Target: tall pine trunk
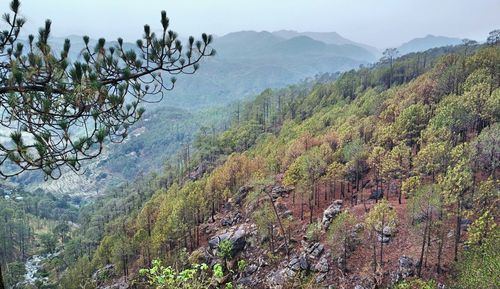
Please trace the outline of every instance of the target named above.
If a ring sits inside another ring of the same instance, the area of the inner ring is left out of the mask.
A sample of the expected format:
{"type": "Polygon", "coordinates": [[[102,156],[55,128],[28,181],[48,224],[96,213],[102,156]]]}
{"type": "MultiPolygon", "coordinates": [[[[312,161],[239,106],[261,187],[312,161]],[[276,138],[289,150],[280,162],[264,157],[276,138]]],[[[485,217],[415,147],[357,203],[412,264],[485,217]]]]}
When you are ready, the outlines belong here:
{"type": "Polygon", "coordinates": [[[454,249],[454,261],[458,261],[458,248],[460,240],[461,232],[461,203],[459,199],[457,206],[456,226],[455,242],[454,249]]]}
{"type": "Polygon", "coordinates": [[[0,263],[0,289],[5,289],[4,284],[1,265],[0,263]]]}

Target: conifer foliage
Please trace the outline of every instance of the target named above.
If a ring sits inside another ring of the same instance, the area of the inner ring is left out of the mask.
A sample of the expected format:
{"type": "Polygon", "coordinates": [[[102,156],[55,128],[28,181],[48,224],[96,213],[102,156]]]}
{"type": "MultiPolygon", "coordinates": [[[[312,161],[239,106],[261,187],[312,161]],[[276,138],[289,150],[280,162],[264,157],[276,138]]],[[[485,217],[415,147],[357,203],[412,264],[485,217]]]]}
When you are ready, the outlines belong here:
{"type": "Polygon", "coordinates": [[[20,16],[20,0],[13,0],[10,4],[10,13],[4,13],[0,36],[0,104],[2,112],[1,126],[10,133],[10,139],[0,142],[0,175],[4,177],[14,176],[28,170],[42,170],[47,177],[58,178],[61,174],[61,167],[66,166],[77,172],[81,167],[81,161],[94,158],[100,154],[105,142],[121,142],[126,138],[128,128],[140,119],[144,111],[140,104],[160,101],[166,91],[173,89],[175,81],[174,75],[195,73],[202,58],[216,54],[210,46],[213,37],[204,33],[199,41],[191,37],[184,46],[175,32],[169,29],[169,20],[165,11],[161,12],[161,33],[155,34],[149,25],[145,25],[142,39],[137,40],[135,49],[128,49],[121,37],[115,44],[107,43],[103,37],[94,44],[87,35],[83,37],[84,47],[77,60],[70,58],[71,42],[66,38],[62,51],[58,51],[50,45],[51,21],[47,20],[37,36],[29,35],[27,42],[18,38],[26,20],[20,16]]]}

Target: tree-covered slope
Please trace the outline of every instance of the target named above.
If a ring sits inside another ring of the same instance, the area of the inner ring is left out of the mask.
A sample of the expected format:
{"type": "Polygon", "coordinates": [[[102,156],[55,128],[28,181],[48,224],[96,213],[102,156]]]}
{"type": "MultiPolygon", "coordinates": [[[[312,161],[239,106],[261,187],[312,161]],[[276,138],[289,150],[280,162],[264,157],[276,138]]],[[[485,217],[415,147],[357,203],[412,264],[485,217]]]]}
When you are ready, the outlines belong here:
{"type": "MultiPolygon", "coordinates": [[[[285,89],[263,91],[253,100],[232,107],[232,123],[223,133],[204,130],[195,139],[193,151],[180,162],[170,162],[164,171],[115,190],[84,209],[81,216],[81,228],[75,232],[73,242],[83,242],[87,248],[72,265],[59,267],[48,265],[60,288],[76,288],[75,279],[81,284],[108,284],[123,276],[141,286],[148,286],[137,274],[139,267],[150,267],[155,258],[172,267],[166,278],[197,263],[210,264],[207,274],[192,270],[185,281],[175,287],[211,283],[224,288],[238,285],[249,288],[266,288],[272,284],[280,288],[316,288],[327,285],[369,288],[395,286],[399,288],[434,288],[440,283],[459,288],[494,288],[498,281],[498,255],[492,252],[498,232],[499,151],[500,135],[500,48],[496,46],[457,46],[410,54],[397,59],[391,68],[385,63],[346,72],[334,81],[319,81],[313,86],[292,86],[285,89]],[[114,276],[106,279],[92,277],[93,272],[111,263],[114,276]]],[[[156,275],[158,263],[149,273],[151,278],[156,275]]]]}

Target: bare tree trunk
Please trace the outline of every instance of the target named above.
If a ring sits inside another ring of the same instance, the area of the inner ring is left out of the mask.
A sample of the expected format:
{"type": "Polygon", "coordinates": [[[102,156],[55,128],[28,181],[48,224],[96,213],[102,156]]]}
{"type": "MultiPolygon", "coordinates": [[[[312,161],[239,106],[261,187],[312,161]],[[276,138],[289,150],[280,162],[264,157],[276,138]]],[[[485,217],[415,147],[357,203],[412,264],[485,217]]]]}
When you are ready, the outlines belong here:
{"type": "Polygon", "coordinates": [[[402,183],[403,179],[401,177],[400,181],[399,192],[398,199],[398,203],[401,204],[402,204],[402,183]]]}
{"type": "Polygon", "coordinates": [[[442,271],[441,264],[442,254],[444,243],[444,234],[441,232],[440,232],[438,248],[437,265],[437,269],[436,269],[438,274],[440,274],[442,271]]]}
{"type": "Polygon", "coordinates": [[[458,261],[458,248],[460,240],[461,232],[461,202],[459,201],[457,205],[459,207],[457,207],[456,226],[455,242],[454,249],[454,261],[458,261]]]}
{"type": "MultiPolygon", "coordinates": [[[[383,243],[384,245],[383,239],[384,235],[383,237],[383,231],[382,234],[380,244],[380,265],[382,268],[383,264],[383,243]]],[[[383,225],[382,228],[384,227],[383,225]]]]}
{"type": "Polygon", "coordinates": [[[329,182],[327,182],[328,186],[328,190],[325,186],[324,189],[324,201],[328,201],[328,192],[331,191],[331,183],[329,182]]]}
{"type": "Polygon", "coordinates": [[[1,265],[0,263],[0,289],[5,289],[4,284],[1,265]]]}
{"type": "Polygon", "coordinates": [[[278,223],[280,227],[281,232],[283,235],[285,243],[285,249],[287,256],[288,259],[289,257],[289,251],[288,240],[287,235],[282,224],[281,219],[278,212],[271,195],[268,192],[268,196],[270,200],[273,210],[277,219],[278,223]]]}
{"type": "Polygon", "coordinates": [[[313,222],[313,210],[314,204],[312,198],[312,194],[311,197],[309,199],[309,206],[310,214],[309,223],[312,224],[313,222]]]}
{"type": "Polygon", "coordinates": [[[429,251],[431,246],[431,242],[432,224],[432,212],[430,212],[430,208],[428,208],[427,217],[428,222],[427,229],[427,248],[425,252],[425,256],[424,267],[427,268],[427,260],[429,257],[429,251]]]}
{"type": "MultiPolygon", "coordinates": [[[[421,277],[421,271],[423,263],[424,254],[425,250],[425,246],[427,239],[428,226],[428,222],[427,220],[424,228],[424,232],[422,238],[422,243],[419,260],[417,269],[417,273],[418,277],[421,277]]],[[[428,209],[427,210],[428,212],[428,209]]]]}
{"type": "Polygon", "coordinates": [[[303,198],[303,194],[301,194],[301,198],[300,202],[301,206],[301,220],[304,220],[304,205],[303,198]]]}

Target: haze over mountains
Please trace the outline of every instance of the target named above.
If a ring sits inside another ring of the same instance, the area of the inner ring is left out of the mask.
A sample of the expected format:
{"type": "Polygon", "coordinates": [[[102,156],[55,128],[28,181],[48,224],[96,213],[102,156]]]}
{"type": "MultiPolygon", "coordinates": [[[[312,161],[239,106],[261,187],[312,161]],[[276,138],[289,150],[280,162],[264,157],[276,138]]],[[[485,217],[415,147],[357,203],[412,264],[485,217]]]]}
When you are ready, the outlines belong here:
{"type": "MultiPolygon", "coordinates": [[[[377,61],[381,55],[381,50],[365,44],[355,42],[345,38],[335,32],[299,32],[287,30],[272,32],[243,31],[231,33],[215,39],[214,46],[219,54],[215,57],[207,60],[201,67],[199,73],[191,77],[181,78],[176,88],[165,102],[169,105],[185,107],[197,107],[210,105],[213,100],[219,103],[227,103],[257,94],[264,89],[281,87],[321,73],[341,72],[377,61]]],[[[413,40],[401,46],[401,54],[426,50],[435,47],[459,44],[461,39],[442,37],[429,36],[413,40]]]]}
{"type": "MultiPolygon", "coordinates": [[[[207,58],[196,75],[180,76],[175,89],[167,94],[166,98],[160,105],[179,107],[186,109],[196,109],[210,106],[214,103],[225,104],[252,96],[267,88],[276,88],[285,86],[322,73],[331,73],[345,71],[375,62],[381,57],[383,49],[378,49],[374,47],[348,39],[335,32],[299,32],[291,30],[282,30],[273,32],[261,31],[243,31],[230,33],[220,37],[216,37],[213,46],[217,52],[217,57],[207,58]]],[[[459,44],[461,39],[429,35],[425,37],[413,39],[399,47],[400,55],[408,53],[421,51],[436,47],[459,44]]],[[[69,36],[72,44],[71,57],[77,59],[83,46],[83,41],[81,36],[69,36]]],[[[55,48],[62,49],[64,38],[52,38],[55,48]]],[[[125,43],[125,49],[135,49],[135,43],[125,43]]]]}
{"type": "Polygon", "coordinates": [[[178,101],[168,105],[195,106],[203,106],[210,105],[213,100],[219,103],[226,103],[254,95],[266,88],[275,88],[294,83],[319,73],[343,71],[355,68],[362,64],[367,64],[376,60],[377,56],[360,45],[350,44],[338,44],[328,43],[303,35],[297,35],[293,37],[285,37],[269,32],[242,31],[229,34],[216,38],[213,45],[217,51],[217,56],[206,61],[201,67],[199,73],[191,77],[180,78],[176,90],[170,95],[178,101]]]}

